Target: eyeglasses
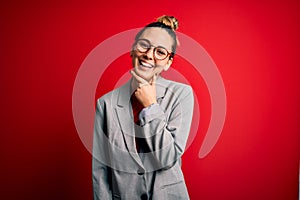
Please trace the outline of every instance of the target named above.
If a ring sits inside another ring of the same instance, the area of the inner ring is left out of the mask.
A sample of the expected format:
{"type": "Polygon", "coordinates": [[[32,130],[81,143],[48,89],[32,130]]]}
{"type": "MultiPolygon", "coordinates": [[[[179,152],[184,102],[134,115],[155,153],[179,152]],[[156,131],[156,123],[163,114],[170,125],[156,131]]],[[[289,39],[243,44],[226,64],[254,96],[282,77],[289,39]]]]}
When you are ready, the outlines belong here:
{"type": "Polygon", "coordinates": [[[158,46],[156,47],[152,45],[151,44],[147,39],[140,39],[136,41],[135,45],[135,49],[139,51],[141,53],[145,53],[147,52],[152,48],[150,47],[154,47],[153,51],[153,55],[155,59],[159,60],[163,60],[167,58],[169,56],[173,57],[174,55],[174,53],[173,52],[169,53],[164,47],[158,46]]]}

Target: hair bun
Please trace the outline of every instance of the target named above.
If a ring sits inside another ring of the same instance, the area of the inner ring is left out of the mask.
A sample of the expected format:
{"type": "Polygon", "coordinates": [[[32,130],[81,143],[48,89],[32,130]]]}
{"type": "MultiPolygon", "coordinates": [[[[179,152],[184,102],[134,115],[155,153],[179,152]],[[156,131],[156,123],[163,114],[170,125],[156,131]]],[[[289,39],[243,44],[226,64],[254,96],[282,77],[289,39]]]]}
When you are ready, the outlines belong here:
{"type": "Polygon", "coordinates": [[[162,16],[158,18],[157,17],[157,22],[160,22],[166,25],[171,27],[174,31],[178,29],[178,21],[175,17],[171,16],[164,15],[162,16]]]}

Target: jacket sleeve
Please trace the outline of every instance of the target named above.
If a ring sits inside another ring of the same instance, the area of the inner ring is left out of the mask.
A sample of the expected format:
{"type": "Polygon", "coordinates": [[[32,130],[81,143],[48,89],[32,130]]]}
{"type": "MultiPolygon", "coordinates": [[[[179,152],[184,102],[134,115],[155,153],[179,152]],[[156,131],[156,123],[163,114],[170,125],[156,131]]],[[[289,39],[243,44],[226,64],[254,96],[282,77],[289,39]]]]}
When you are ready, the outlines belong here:
{"type": "Polygon", "coordinates": [[[140,115],[140,125],[138,137],[143,138],[147,145],[148,151],[143,153],[144,161],[144,165],[149,171],[167,168],[171,167],[181,157],[184,152],[191,125],[194,105],[194,100],[192,88],[190,86],[186,86],[181,90],[163,98],[171,99],[167,106],[163,105],[168,108],[163,109],[161,105],[153,105],[147,112],[140,115]]]}
{"type": "Polygon", "coordinates": [[[95,200],[100,200],[105,199],[109,200],[112,199],[112,194],[110,186],[110,168],[102,162],[101,161],[110,159],[109,158],[109,156],[105,153],[102,152],[108,152],[105,150],[107,143],[105,140],[101,139],[103,137],[102,134],[105,134],[105,130],[103,126],[104,122],[104,113],[100,105],[99,101],[98,100],[97,105],[94,126],[93,150],[92,167],[93,194],[95,200]]]}

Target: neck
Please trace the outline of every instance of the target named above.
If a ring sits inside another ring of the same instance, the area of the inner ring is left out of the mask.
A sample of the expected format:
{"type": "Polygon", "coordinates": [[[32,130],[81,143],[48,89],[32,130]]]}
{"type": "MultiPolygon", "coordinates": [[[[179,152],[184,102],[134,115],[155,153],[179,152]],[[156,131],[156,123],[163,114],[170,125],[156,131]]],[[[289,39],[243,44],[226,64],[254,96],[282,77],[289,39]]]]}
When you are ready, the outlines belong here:
{"type": "Polygon", "coordinates": [[[138,83],[135,78],[132,78],[131,81],[131,93],[133,93],[138,87],[138,83]]]}

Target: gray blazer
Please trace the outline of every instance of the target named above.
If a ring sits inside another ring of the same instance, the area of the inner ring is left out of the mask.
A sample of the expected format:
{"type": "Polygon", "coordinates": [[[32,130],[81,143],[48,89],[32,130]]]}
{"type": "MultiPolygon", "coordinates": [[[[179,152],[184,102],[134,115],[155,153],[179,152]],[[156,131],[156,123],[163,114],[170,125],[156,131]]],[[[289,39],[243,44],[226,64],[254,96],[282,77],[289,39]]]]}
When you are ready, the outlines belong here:
{"type": "Polygon", "coordinates": [[[136,125],[133,121],[132,107],[130,101],[131,94],[130,89],[130,81],[121,87],[110,92],[98,99],[95,118],[93,145],[93,159],[92,168],[94,199],[108,200],[113,199],[122,199],[126,200],[147,199],[159,200],[176,199],[189,199],[187,190],[181,168],[181,157],[184,151],[189,133],[192,118],[194,103],[193,91],[190,86],[158,77],[156,83],[156,92],[158,105],[154,106],[141,120],[140,124],[136,125]],[[143,138],[145,147],[147,146],[148,151],[137,153],[135,142],[136,137],[143,138]]]}

